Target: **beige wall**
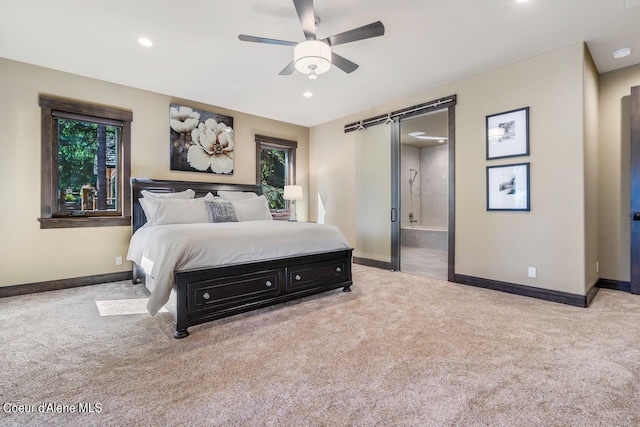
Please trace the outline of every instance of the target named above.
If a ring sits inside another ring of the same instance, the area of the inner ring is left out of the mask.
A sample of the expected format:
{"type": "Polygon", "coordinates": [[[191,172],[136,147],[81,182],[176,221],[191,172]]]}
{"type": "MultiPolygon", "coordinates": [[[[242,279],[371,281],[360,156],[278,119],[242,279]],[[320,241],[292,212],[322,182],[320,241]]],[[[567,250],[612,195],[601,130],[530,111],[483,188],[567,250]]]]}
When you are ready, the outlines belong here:
{"type": "MultiPolygon", "coordinates": [[[[340,226],[351,244],[355,244],[355,219],[354,145],[353,134],[343,134],[343,126],[348,123],[453,94],[458,94],[456,116],[456,273],[578,294],[585,294],[585,209],[583,100],[584,46],[580,43],[434,89],[408,96],[364,112],[312,128],[310,132],[310,189],[332,199],[331,214],[325,221],[340,226]],[[531,161],[531,212],[487,212],[485,204],[485,166],[531,161]],[[490,162],[485,160],[485,115],[530,106],[531,156],[490,162]],[[527,266],[535,266],[538,270],[538,279],[527,279],[527,266]]],[[[310,206],[311,218],[315,215],[316,205],[313,197],[310,206]]]]}
{"type": "Polygon", "coordinates": [[[310,141],[316,141],[315,145],[310,143],[309,150],[310,195],[309,200],[310,206],[309,211],[311,220],[321,220],[319,212],[323,213],[324,223],[334,225],[340,228],[348,241],[352,246],[355,241],[355,141],[356,133],[343,134],[340,121],[321,126],[317,126],[310,129],[310,141]]]}
{"type": "Polygon", "coordinates": [[[596,267],[599,255],[598,246],[598,180],[599,170],[598,157],[599,125],[598,82],[599,75],[589,51],[585,43],[584,48],[584,143],[584,162],[585,168],[584,172],[585,190],[585,274],[587,291],[597,283],[599,274],[596,267]]]}
{"type": "Polygon", "coordinates": [[[630,88],[640,85],[640,64],[600,75],[599,85],[599,127],[600,148],[598,153],[600,170],[599,179],[599,187],[600,197],[598,207],[599,227],[600,278],[624,281],[630,281],[630,165],[629,161],[630,151],[630,88]]]}
{"type": "Polygon", "coordinates": [[[120,227],[41,230],[37,218],[40,212],[40,109],[38,105],[38,94],[43,93],[119,107],[133,111],[131,159],[131,176],[144,178],[239,183],[255,183],[255,133],[297,141],[297,184],[302,185],[305,200],[298,204],[298,218],[305,221],[308,217],[309,179],[308,169],[309,147],[309,129],[221,108],[178,99],[171,97],[12,61],[0,58],[0,91],[2,98],[0,105],[0,121],[2,154],[0,158],[0,198],[2,205],[0,212],[0,286],[20,284],[124,271],[130,269],[129,263],[119,267],[115,267],[115,256],[125,256],[131,231],[130,227],[120,227]],[[235,138],[235,169],[233,176],[178,172],[169,171],[169,145],[168,108],[172,101],[234,117],[235,138]]]}

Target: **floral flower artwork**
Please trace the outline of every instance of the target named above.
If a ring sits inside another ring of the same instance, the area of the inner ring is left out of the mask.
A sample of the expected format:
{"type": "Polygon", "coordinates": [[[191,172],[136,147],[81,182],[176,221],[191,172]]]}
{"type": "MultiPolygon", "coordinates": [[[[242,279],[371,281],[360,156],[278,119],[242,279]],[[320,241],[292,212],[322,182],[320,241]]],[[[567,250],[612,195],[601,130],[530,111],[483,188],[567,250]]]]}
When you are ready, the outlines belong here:
{"type": "Polygon", "coordinates": [[[224,123],[218,123],[213,119],[207,119],[204,123],[200,123],[191,133],[193,144],[189,148],[187,156],[187,160],[192,167],[200,171],[206,171],[209,167],[215,173],[230,174],[233,170],[233,130],[228,128],[224,123]]]}
{"type": "Polygon", "coordinates": [[[189,132],[196,128],[199,124],[200,114],[188,107],[182,106],[177,107],[171,106],[170,109],[170,125],[171,129],[179,133],[184,133],[189,132]]]}
{"type": "Polygon", "coordinates": [[[174,104],[170,104],[170,170],[198,172],[205,172],[217,174],[233,174],[234,164],[234,141],[233,118],[226,116],[174,104]]]}

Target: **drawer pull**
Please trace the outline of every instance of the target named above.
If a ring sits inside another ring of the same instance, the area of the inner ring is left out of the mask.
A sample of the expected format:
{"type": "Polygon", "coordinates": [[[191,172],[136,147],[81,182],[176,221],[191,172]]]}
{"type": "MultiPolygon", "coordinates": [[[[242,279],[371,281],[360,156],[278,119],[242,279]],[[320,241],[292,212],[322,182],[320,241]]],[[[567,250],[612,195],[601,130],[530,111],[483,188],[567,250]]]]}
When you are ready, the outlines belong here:
{"type": "Polygon", "coordinates": [[[271,287],[272,286],[272,282],[270,281],[266,281],[265,285],[268,287],[271,287]]]}
{"type": "Polygon", "coordinates": [[[296,281],[300,281],[301,280],[301,276],[300,275],[296,275],[295,278],[296,281]]]}
{"type": "Polygon", "coordinates": [[[203,299],[208,300],[210,299],[210,295],[209,293],[205,293],[202,295],[203,299]]]}
{"type": "Polygon", "coordinates": [[[336,267],[336,272],[340,273],[342,270],[340,267],[336,267]]]}

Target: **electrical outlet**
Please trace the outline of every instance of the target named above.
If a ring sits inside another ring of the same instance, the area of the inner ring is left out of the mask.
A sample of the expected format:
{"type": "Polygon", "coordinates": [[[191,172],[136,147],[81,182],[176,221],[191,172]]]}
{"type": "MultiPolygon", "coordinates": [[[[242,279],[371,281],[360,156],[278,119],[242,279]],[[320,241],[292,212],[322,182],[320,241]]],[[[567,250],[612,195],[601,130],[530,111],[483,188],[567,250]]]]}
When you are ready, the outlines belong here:
{"type": "Polygon", "coordinates": [[[123,264],[123,260],[121,256],[119,256],[115,258],[115,264],[118,266],[123,264]]]}
{"type": "Polygon", "coordinates": [[[528,267],[528,277],[530,278],[534,278],[534,280],[537,276],[537,269],[534,267],[528,267]]]}
{"type": "Polygon", "coordinates": [[[599,273],[599,263],[597,260],[596,265],[596,273],[599,273]]]}

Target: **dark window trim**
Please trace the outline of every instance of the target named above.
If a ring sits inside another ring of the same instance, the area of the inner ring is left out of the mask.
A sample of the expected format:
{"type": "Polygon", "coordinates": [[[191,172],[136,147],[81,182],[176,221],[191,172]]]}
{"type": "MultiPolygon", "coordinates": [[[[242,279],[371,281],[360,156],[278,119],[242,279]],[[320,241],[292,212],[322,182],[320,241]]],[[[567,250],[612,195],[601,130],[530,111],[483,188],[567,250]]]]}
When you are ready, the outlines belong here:
{"type": "MultiPolygon", "coordinates": [[[[69,113],[57,110],[52,110],[52,114],[55,118],[62,119],[66,119],[78,121],[83,121],[87,120],[87,115],[69,113]]],[[[92,123],[97,123],[109,126],[118,128],[122,128],[123,124],[123,121],[119,120],[106,119],[90,116],[92,123]]]]}
{"type": "Polygon", "coordinates": [[[39,220],[41,229],[116,226],[131,226],[130,210],[131,206],[129,181],[131,161],[130,154],[132,112],[117,108],[46,95],[39,95],[39,104],[41,111],[41,214],[39,220]],[[107,212],[99,216],[94,213],[88,213],[84,216],[74,217],[53,217],[57,190],[57,156],[53,156],[57,149],[57,140],[54,128],[55,124],[54,112],[59,112],[63,115],[74,115],[87,116],[97,119],[94,121],[117,121],[122,123],[121,140],[118,148],[119,152],[118,184],[120,192],[119,203],[121,210],[117,215],[107,212]]]}
{"type": "MultiPolygon", "coordinates": [[[[296,153],[298,142],[274,137],[255,134],[256,148],[256,184],[261,186],[260,167],[261,150],[265,148],[273,148],[288,151],[288,168],[287,185],[296,185],[296,173],[295,169],[296,161],[296,153]]],[[[279,212],[290,213],[290,201],[286,201],[285,210],[279,212]]],[[[272,213],[278,212],[278,210],[271,209],[272,213]]]]}

